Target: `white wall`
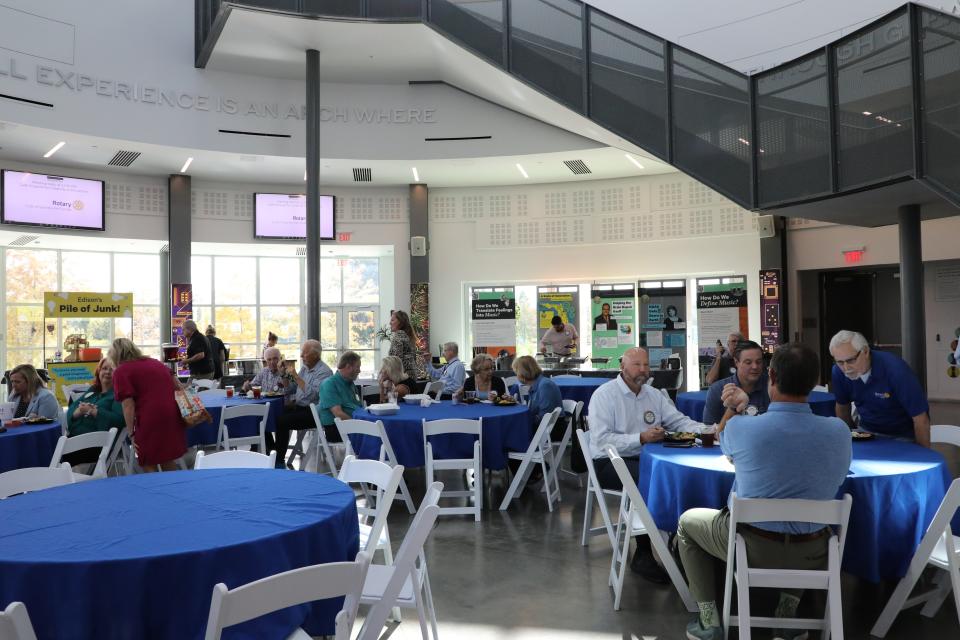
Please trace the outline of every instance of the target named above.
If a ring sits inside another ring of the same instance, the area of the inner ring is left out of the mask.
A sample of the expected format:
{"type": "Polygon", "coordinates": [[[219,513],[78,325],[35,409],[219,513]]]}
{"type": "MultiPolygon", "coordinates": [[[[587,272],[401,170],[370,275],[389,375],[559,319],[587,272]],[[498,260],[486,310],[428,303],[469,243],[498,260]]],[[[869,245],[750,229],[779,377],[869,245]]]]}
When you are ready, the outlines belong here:
{"type": "Polygon", "coordinates": [[[685,176],[675,175],[557,185],[479,189],[434,189],[430,194],[431,343],[454,340],[466,346],[469,333],[466,287],[473,285],[508,284],[565,284],[722,275],[747,275],[750,309],[750,335],[759,336],[759,302],[758,279],[760,255],[755,216],[685,176]]]}

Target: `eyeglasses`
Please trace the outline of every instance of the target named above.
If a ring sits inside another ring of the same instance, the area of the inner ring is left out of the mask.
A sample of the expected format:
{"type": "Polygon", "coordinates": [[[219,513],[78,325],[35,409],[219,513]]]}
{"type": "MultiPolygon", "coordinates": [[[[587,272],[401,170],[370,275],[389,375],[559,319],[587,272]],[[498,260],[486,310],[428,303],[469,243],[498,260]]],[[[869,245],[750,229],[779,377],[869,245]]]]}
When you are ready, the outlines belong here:
{"type": "Polygon", "coordinates": [[[845,359],[835,359],[836,364],[841,367],[845,366],[852,365],[857,361],[859,357],[862,353],[862,351],[858,351],[855,356],[845,359]]]}

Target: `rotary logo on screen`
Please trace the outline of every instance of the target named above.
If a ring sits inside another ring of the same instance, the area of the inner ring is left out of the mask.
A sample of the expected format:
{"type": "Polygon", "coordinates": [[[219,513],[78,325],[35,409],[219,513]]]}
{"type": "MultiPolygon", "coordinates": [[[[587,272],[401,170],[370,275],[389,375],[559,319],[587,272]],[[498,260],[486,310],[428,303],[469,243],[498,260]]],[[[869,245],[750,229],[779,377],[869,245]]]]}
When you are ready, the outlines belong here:
{"type": "Polygon", "coordinates": [[[81,200],[75,200],[72,205],[74,210],[78,211],[82,211],[83,210],[85,205],[83,201],[81,200]]]}

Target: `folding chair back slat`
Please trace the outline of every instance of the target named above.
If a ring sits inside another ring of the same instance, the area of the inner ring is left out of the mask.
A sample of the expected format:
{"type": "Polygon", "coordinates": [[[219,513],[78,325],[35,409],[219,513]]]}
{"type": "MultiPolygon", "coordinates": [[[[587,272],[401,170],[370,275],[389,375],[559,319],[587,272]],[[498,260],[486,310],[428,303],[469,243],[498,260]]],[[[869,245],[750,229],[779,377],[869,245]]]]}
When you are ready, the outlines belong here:
{"type": "Polygon", "coordinates": [[[226,450],[207,455],[202,450],[197,453],[193,469],[227,469],[238,468],[273,469],[275,465],[276,451],[272,451],[269,455],[251,451],[239,450],[226,450]]]}
{"type": "Polygon", "coordinates": [[[474,420],[460,419],[422,420],[422,429],[426,466],[426,483],[433,484],[435,470],[474,470],[474,489],[446,491],[439,497],[444,498],[473,498],[474,506],[454,507],[440,507],[440,515],[474,515],[475,521],[479,521],[483,502],[482,431],[482,418],[474,420]],[[472,458],[446,459],[435,458],[430,438],[436,436],[454,434],[470,435],[476,437],[473,447],[472,458]]]}
{"type": "Polygon", "coordinates": [[[948,444],[960,447],[960,426],[948,425],[931,425],[931,442],[948,444]]]}
{"type": "Polygon", "coordinates": [[[221,412],[218,440],[219,448],[228,449],[239,446],[257,445],[261,453],[266,452],[265,436],[270,406],[265,403],[256,403],[224,407],[221,412]],[[258,435],[245,437],[229,436],[229,421],[246,417],[259,417],[258,435]]]}
{"type": "Polygon", "coordinates": [[[21,602],[11,602],[4,611],[0,611],[0,637],[4,640],[38,640],[36,635],[25,605],[21,602]]]}
{"type": "Polygon", "coordinates": [[[73,483],[74,479],[70,465],[65,462],[54,468],[44,467],[36,467],[17,469],[6,472],[0,474],[0,499],[5,499],[18,494],[46,489],[73,483]]]}
{"type": "Polygon", "coordinates": [[[383,462],[357,459],[353,456],[346,456],[338,477],[340,481],[351,484],[371,485],[375,490],[375,505],[369,505],[369,495],[365,493],[367,505],[356,509],[363,517],[373,518],[365,550],[373,554],[379,544],[383,548],[388,563],[392,563],[392,552],[389,545],[389,535],[387,529],[387,518],[404,470],[402,465],[391,467],[383,462]],[[382,545],[380,537],[385,538],[382,545]]]}
{"type": "Polygon", "coordinates": [[[50,468],[54,468],[60,465],[64,455],[87,449],[99,448],[100,452],[91,475],[95,477],[106,477],[109,457],[114,445],[118,430],[114,427],[106,431],[93,432],[71,437],[64,435],[60,436],[51,460],[50,468]]]}

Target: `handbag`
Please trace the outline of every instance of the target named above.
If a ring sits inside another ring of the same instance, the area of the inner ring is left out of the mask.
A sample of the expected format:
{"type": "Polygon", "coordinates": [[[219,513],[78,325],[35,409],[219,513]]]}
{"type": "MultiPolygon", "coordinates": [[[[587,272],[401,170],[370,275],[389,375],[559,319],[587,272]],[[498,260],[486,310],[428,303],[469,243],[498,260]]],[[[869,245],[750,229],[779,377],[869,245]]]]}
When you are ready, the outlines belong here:
{"type": "Polygon", "coordinates": [[[182,419],[188,427],[193,427],[203,423],[212,422],[212,417],[204,406],[197,391],[192,388],[179,386],[175,390],[174,397],[177,403],[182,419]]]}

